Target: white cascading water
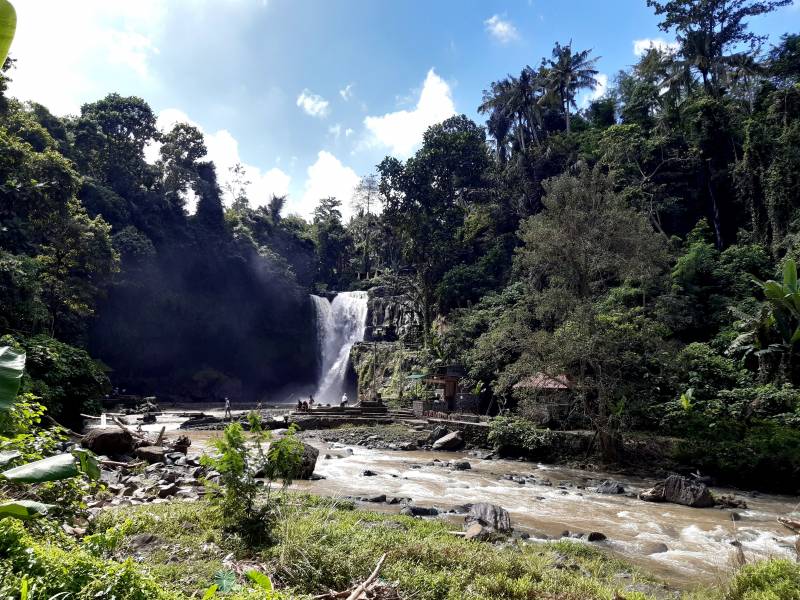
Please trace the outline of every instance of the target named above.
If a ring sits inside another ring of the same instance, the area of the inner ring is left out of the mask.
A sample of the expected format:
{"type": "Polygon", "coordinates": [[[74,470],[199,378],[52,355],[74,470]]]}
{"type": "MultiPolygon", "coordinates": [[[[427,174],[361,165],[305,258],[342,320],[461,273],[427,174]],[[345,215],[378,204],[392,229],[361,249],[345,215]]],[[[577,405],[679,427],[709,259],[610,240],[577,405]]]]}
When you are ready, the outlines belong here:
{"type": "Polygon", "coordinates": [[[366,327],[368,293],[361,291],[338,293],[332,302],[317,296],[311,296],[316,310],[318,343],[321,367],[317,390],[314,395],[316,402],[338,404],[347,389],[347,375],[350,351],[355,342],[363,341],[366,327]]]}

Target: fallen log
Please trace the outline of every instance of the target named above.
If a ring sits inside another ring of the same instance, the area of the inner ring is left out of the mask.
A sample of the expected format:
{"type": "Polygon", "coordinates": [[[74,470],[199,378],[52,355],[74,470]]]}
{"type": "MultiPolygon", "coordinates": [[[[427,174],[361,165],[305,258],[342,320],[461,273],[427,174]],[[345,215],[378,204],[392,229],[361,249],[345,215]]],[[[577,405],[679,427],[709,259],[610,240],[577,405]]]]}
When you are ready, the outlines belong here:
{"type": "Polygon", "coordinates": [[[109,460],[100,460],[99,463],[103,466],[115,467],[130,468],[134,468],[147,464],[143,461],[137,461],[128,463],[124,462],[109,460]]]}
{"type": "Polygon", "coordinates": [[[112,421],[118,426],[124,430],[129,432],[133,436],[139,439],[147,439],[147,436],[131,429],[126,425],[122,421],[116,417],[112,417],[112,421]]]}

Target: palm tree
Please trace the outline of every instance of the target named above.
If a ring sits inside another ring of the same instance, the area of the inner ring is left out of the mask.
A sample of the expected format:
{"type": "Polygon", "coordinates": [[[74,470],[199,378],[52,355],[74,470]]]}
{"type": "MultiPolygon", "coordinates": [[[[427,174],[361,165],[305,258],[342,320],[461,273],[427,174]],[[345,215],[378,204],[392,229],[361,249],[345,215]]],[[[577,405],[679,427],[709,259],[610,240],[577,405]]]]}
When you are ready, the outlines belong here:
{"type": "Polygon", "coordinates": [[[557,41],[552,52],[552,59],[547,61],[546,65],[549,76],[549,83],[551,90],[558,94],[566,120],[566,131],[570,133],[570,107],[576,107],[575,99],[578,92],[582,89],[595,87],[599,84],[595,76],[599,73],[595,68],[598,58],[591,58],[591,49],[573,53],[571,45],[561,46],[557,41]]]}
{"type": "Polygon", "coordinates": [[[490,113],[487,125],[489,132],[495,139],[498,157],[501,161],[505,161],[505,150],[511,131],[515,129],[516,140],[520,151],[526,152],[526,138],[532,138],[535,143],[540,143],[537,130],[541,128],[542,120],[542,103],[547,96],[545,82],[541,73],[526,66],[518,77],[510,76],[500,81],[492,83],[490,90],[484,91],[482,104],[478,108],[479,113],[490,113]]]}

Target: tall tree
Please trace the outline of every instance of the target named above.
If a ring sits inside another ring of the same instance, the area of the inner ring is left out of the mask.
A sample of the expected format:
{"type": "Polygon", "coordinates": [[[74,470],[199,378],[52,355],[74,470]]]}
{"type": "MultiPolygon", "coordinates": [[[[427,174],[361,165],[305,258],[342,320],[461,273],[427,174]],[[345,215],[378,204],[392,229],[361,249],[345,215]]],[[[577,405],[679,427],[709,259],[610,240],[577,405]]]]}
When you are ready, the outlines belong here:
{"type": "Polygon", "coordinates": [[[362,245],[362,270],[368,274],[370,270],[371,242],[371,236],[373,225],[373,213],[380,211],[378,179],[376,175],[370,174],[361,179],[355,190],[352,202],[361,223],[359,229],[360,245],[362,245]]]}
{"type": "Polygon", "coordinates": [[[664,31],[676,31],[682,57],[700,73],[706,92],[717,97],[721,94],[724,68],[731,60],[730,51],[737,50],[754,52],[765,38],[748,31],[747,19],[771,12],[780,7],[790,5],[793,0],[647,0],[647,4],[655,9],[656,14],[663,17],[658,26],[664,31]]]}
{"type": "Polygon", "coordinates": [[[546,62],[547,71],[550,84],[560,100],[566,123],[566,131],[571,132],[570,107],[576,107],[576,97],[578,92],[583,89],[596,87],[598,82],[595,76],[599,74],[595,67],[598,57],[591,57],[591,50],[574,52],[571,45],[562,46],[557,42],[552,51],[552,58],[546,62]]]}

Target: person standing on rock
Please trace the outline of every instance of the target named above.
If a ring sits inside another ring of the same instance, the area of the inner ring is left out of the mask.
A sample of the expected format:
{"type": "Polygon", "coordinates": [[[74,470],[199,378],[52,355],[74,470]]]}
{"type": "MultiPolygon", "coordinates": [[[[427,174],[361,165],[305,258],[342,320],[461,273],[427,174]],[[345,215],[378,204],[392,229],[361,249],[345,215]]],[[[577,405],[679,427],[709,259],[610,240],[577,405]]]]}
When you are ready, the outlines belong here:
{"type": "Polygon", "coordinates": [[[348,397],[346,393],[344,393],[341,400],[340,406],[342,407],[346,407],[348,403],[348,397]]]}
{"type": "Polygon", "coordinates": [[[231,419],[232,421],[232,415],[230,401],[228,397],[225,397],[224,417],[222,418],[227,419],[231,419]]]}

